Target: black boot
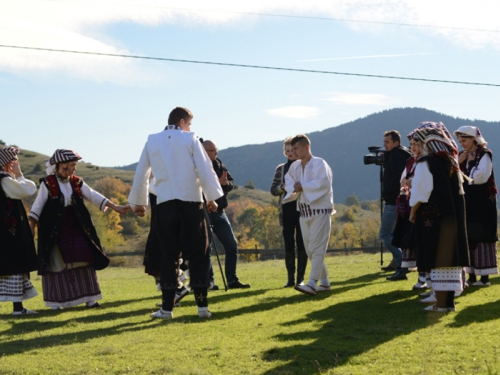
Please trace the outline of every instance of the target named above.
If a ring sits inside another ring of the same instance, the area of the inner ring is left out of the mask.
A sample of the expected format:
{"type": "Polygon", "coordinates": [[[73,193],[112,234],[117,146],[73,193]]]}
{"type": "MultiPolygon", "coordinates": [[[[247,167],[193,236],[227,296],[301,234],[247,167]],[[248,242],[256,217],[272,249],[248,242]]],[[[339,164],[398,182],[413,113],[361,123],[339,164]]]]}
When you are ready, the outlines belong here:
{"type": "Polygon", "coordinates": [[[294,283],[295,267],[295,256],[294,252],[285,251],[285,263],[287,271],[288,276],[288,280],[284,287],[291,287],[295,285],[294,283]]]}
{"type": "Polygon", "coordinates": [[[304,278],[306,270],[307,265],[308,257],[304,250],[304,252],[302,252],[298,251],[297,272],[297,285],[301,284],[304,280],[304,278]]]}

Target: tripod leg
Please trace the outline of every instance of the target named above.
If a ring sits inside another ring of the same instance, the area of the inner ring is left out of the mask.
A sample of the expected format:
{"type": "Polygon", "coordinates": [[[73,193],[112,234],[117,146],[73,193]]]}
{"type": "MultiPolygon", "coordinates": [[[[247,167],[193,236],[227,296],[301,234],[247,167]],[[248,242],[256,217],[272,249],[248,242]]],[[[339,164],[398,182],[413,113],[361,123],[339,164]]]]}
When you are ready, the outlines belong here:
{"type": "Polygon", "coordinates": [[[211,224],[210,219],[206,205],[206,203],[203,204],[204,209],[205,219],[207,223],[208,228],[209,228],[208,232],[209,238],[209,245],[215,252],[222,278],[224,285],[226,293],[228,289],[228,288],[226,280],[222,267],[217,249],[213,236],[213,228],[211,224]]]}

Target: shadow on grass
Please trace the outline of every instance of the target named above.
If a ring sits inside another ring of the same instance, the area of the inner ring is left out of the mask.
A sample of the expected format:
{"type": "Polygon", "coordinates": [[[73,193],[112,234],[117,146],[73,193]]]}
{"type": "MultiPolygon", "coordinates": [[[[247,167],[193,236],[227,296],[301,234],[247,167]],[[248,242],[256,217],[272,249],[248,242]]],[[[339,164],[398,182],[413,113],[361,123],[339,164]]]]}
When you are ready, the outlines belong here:
{"type": "Polygon", "coordinates": [[[470,306],[458,311],[453,323],[449,323],[448,327],[455,328],[463,327],[473,323],[482,323],[494,320],[500,319],[498,312],[500,309],[500,300],[495,301],[479,305],[470,306]]]}
{"type": "MultiPolygon", "coordinates": [[[[124,300],[103,303],[100,309],[88,309],[83,306],[69,308],[59,311],[43,310],[37,315],[26,316],[21,318],[15,317],[9,317],[10,328],[0,332],[0,355],[6,356],[39,349],[46,347],[62,346],[74,343],[77,337],[79,343],[89,341],[97,337],[118,335],[124,332],[137,331],[154,328],[166,322],[160,319],[149,320],[149,313],[158,309],[147,303],[142,304],[139,309],[129,308],[125,311],[111,311],[115,307],[128,305],[155,300],[161,301],[161,296],[150,296],[145,298],[124,300]],[[43,332],[72,327],[71,332],[47,335],[43,332]],[[27,332],[38,331],[38,337],[27,339],[22,336],[27,332]],[[112,322],[112,326],[103,328],[100,324],[99,328],[93,329],[91,324],[99,324],[104,322],[112,322]],[[130,322],[131,318],[142,317],[148,317],[148,321],[130,322]],[[88,310],[89,316],[74,316],[76,312],[80,313],[88,310]],[[80,325],[86,325],[82,330],[77,330],[80,325]]],[[[237,293],[227,294],[225,293],[210,297],[211,302],[222,303],[235,298],[244,298],[266,293],[266,290],[242,290],[237,293]]],[[[192,318],[189,316],[171,321],[177,323],[183,323],[204,322],[199,319],[197,314],[193,314],[192,318]]],[[[234,316],[234,313],[229,313],[229,316],[234,316]]]]}
{"type": "Polygon", "coordinates": [[[379,272],[369,274],[365,274],[360,276],[349,279],[348,279],[341,281],[337,281],[331,282],[331,286],[338,285],[345,285],[362,284],[366,284],[366,285],[370,284],[374,281],[379,279],[385,281],[385,277],[391,275],[391,273],[384,273],[379,271],[379,272]]]}
{"type": "Polygon", "coordinates": [[[288,334],[280,334],[274,337],[278,340],[290,342],[290,346],[270,349],[263,354],[263,361],[278,361],[287,363],[271,369],[267,374],[307,374],[326,371],[345,364],[354,357],[377,347],[400,336],[405,335],[417,330],[428,327],[438,322],[440,314],[424,313],[415,301],[407,298],[402,300],[402,293],[398,291],[385,294],[375,295],[362,300],[340,303],[305,315],[303,319],[285,324],[290,327],[306,324],[308,328],[288,334]],[[315,326],[311,329],[311,321],[315,326]]]}

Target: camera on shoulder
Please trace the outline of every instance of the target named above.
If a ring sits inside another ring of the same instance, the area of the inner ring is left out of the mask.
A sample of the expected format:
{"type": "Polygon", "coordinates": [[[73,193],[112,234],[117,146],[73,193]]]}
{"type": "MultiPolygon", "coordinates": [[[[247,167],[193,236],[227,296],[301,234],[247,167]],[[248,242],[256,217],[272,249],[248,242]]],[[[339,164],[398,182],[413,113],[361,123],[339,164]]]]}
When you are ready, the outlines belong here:
{"type": "Polygon", "coordinates": [[[367,148],[371,154],[364,155],[363,161],[365,165],[374,164],[379,166],[383,166],[385,162],[385,155],[383,150],[382,147],[376,146],[371,146],[367,148]]]}

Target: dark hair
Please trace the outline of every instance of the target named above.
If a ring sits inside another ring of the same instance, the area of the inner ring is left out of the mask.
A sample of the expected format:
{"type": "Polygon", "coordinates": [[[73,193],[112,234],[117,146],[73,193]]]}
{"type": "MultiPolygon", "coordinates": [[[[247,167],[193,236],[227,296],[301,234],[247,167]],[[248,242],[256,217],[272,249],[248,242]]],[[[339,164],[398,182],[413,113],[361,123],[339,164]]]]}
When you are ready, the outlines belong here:
{"type": "Polygon", "coordinates": [[[175,107],[171,112],[168,119],[168,125],[179,125],[180,120],[183,119],[185,120],[183,121],[187,121],[193,118],[193,114],[192,113],[189,109],[182,107],[175,107]]]}
{"type": "Polygon", "coordinates": [[[384,132],[384,137],[390,136],[393,142],[397,142],[401,143],[401,137],[400,133],[396,130],[392,130],[384,132]]]}
{"type": "Polygon", "coordinates": [[[292,146],[296,144],[296,143],[300,143],[302,145],[311,145],[311,141],[310,140],[307,136],[303,134],[299,134],[292,138],[291,143],[292,146]]]}

